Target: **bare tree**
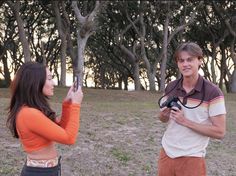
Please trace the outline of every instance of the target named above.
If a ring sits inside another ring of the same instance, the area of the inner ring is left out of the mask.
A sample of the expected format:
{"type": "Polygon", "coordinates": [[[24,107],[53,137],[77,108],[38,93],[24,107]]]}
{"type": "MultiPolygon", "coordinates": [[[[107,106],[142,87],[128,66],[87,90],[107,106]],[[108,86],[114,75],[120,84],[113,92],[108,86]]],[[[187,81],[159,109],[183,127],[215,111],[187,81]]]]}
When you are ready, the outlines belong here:
{"type": "Polygon", "coordinates": [[[89,37],[93,34],[96,29],[97,25],[98,22],[97,17],[102,6],[102,5],[100,4],[105,2],[96,1],[95,7],[92,12],[84,16],[81,14],[81,10],[78,8],[77,1],[72,1],[72,7],[75,13],[76,18],[78,22],[77,36],[78,54],[78,61],[76,66],[75,67],[75,73],[79,75],[81,83],[82,83],[84,71],[84,53],[86,44],[89,37]]]}
{"type": "Polygon", "coordinates": [[[172,32],[170,32],[168,28],[169,24],[170,16],[171,16],[171,12],[169,8],[170,8],[170,1],[168,1],[167,4],[167,12],[165,21],[164,26],[164,31],[163,44],[163,48],[162,52],[164,53],[160,54],[164,57],[162,57],[161,68],[161,78],[160,87],[160,91],[163,92],[165,88],[166,67],[167,59],[167,48],[169,44],[175,35],[183,30],[188,26],[194,22],[198,7],[200,7],[203,3],[203,1],[202,0],[199,4],[191,14],[189,19],[185,21],[181,24],[178,26],[174,28],[176,29],[172,32]]]}
{"type": "Polygon", "coordinates": [[[234,37],[231,43],[230,52],[231,50],[231,56],[233,60],[234,64],[234,69],[230,82],[231,86],[230,84],[230,91],[235,93],[236,91],[236,51],[235,53],[236,49],[235,45],[236,41],[236,37],[234,37]]]}
{"type": "Polygon", "coordinates": [[[232,92],[236,92],[236,54],[235,50],[236,38],[236,15],[232,16],[228,14],[227,15],[227,10],[226,10],[222,7],[218,5],[214,2],[213,1],[213,6],[215,10],[218,14],[222,20],[225,25],[227,30],[228,30],[227,33],[229,33],[233,36],[232,37],[230,45],[230,51],[231,55],[234,65],[234,69],[232,74],[229,79],[230,79],[230,91],[232,92]]]}
{"type": "MultiPolygon", "coordinates": [[[[135,31],[138,35],[140,39],[140,45],[141,53],[140,55],[145,64],[145,66],[147,70],[147,75],[149,82],[149,88],[151,91],[155,91],[155,69],[152,69],[150,62],[149,62],[145,48],[146,29],[146,24],[144,22],[144,9],[146,8],[143,8],[144,4],[143,1],[140,1],[140,10],[139,15],[137,19],[140,24],[140,28],[139,30],[135,23],[131,20],[130,16],[128,15],[127,8],[126,9],[126,14],[127,18],[132,25],[135,30],[135,31]]],[[[139,72],[138,73],[139,75],[139,72]]]]}
{"type": "Polygon", "coordinates": [[[118,34],[117,37],[116,41],[118,44],[121,50],[127,57],[128,62],[130,63],[133,69],[133,75],[135,90],[141,90],[141,85],[139,75],[140,70],[139,66],[139,62],[140,58],[138,56],[136,52],[138,46],[137,43],[134,43],[132,47],[126,47],[123,42],[124,40],[124,34],[137,22],[138,22],[139,19],[137,18],[134,22],[130,21],[132,22],[126,26],[126,28],[119,32],[119,36],[118,34]]]}
{"type": "MultiPolygon", "coordinates": [[[[60,85],[65,86],[66,84],[66,57],[67,41],[68,25],[61,15],[60,12],[60,6],[59,1],[53,1],[53,7],[55,14],[57,27],[61,41],[61,52],[60,50],[61,59],[60,57],[61,63],[60,83],[60,85]]],[[[62,10],[65,14],[65,6],[64,1],[61,1],[62,10]]]]}
{"type": "Polygon", "coordinates": [[[29,45],[25,32],[24,27],[24,23],[20,15],[20,1],[15,1],[14,3],[11,1],[6,1],[6,2],[12,10],[17,22],[18,29],[19,33],[19,37],[22,44],[23,51],[24,57],[24,61],[27,62],[31,60],[31,56],[30,52],[29,45]]]}

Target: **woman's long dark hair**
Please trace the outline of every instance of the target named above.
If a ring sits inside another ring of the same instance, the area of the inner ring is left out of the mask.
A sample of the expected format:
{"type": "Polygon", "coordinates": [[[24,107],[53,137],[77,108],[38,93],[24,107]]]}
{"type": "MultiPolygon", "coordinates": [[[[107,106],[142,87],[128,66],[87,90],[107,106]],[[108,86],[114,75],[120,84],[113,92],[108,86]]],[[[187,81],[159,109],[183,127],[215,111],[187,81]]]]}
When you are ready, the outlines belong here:
{"type": "Polygon", "coordinates": [[[16,120],[17,114],[22,106],[25,105],[29,107],[35,108],[39,110],[44,114],[50,119],[54,121],[55,119],[55,112],[51,109],[47,100],[48,98],[43,93],[43,89],[46,79],[46,67],[42,64],[35,62],[28,62],[23,64],[17,72],[11,84],[11,97],[9,109],[7,122],[7,126],[10,130],[14,137],[19,138],[16,128],[16,120]]]}

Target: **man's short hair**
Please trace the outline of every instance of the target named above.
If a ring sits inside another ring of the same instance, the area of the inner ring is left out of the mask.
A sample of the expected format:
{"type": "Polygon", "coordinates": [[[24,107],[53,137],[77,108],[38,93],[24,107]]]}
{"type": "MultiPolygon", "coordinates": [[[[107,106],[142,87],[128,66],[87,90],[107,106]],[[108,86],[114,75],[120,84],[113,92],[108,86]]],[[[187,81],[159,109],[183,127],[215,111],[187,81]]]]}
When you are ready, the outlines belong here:
{"type": "Polygon", "coordinates": [[[195,43],[191,42],[185,42],[187,43],[183,43],[179,45],[175,52],[174,57],[174,58],[176,62],[179,56],[180,52],[184,51],[191,55],[192,56],[197,57],[199,59],[203,59],[203,52],[199,45],[195,43]]]}

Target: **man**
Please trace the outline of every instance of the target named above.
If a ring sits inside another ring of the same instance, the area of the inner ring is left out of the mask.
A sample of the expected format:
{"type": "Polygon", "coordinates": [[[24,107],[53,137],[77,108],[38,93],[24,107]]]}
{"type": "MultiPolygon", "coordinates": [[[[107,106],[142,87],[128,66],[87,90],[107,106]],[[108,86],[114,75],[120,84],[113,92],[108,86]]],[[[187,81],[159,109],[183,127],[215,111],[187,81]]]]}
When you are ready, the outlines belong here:
{"type": "Polygon", "coordinates": [[[206,174],[205,156],[209,138],[223,139],[226,130],[225,117],[226,112],[223,93],[217,86],[203,78],[198,72],[203,60],[203,53],[201,49],[197,44],[189,42],[181,44],[177,49],[174,56],[179,70],[182,75],[180,79],[173,81],[166,86],[165,95],[161,100],[161,104],[173,96],[178,97],[178,106],[176,106],[172,103],[168,106],[163,107],[160,109],[159,118],[162,122],[168,122],[167,128],[162,139],[162,148],[160,152],[158,163],[158,176],[205,176],[206,174]]]}

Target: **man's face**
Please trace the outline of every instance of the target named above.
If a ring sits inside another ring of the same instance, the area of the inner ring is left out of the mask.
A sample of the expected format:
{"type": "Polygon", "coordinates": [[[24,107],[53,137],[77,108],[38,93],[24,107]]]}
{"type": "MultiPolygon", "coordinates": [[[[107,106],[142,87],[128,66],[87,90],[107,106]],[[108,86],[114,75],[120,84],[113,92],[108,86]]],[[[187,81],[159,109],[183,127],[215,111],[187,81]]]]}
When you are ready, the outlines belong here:
{"type": "Polygon", "coordinates": [[[183,51],[179,53],[179,56],[177,60],[177,64],[179,69],[181,73],[184,77],[190,77],[194,76],[198,74],[198,70],[201,64],[202,64],[202,60],[197,58],[198,57],[191,56],[188,52],[184,51],[183,51]]]}

